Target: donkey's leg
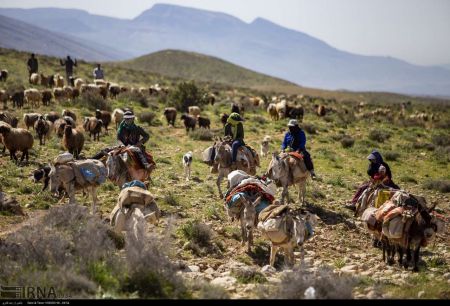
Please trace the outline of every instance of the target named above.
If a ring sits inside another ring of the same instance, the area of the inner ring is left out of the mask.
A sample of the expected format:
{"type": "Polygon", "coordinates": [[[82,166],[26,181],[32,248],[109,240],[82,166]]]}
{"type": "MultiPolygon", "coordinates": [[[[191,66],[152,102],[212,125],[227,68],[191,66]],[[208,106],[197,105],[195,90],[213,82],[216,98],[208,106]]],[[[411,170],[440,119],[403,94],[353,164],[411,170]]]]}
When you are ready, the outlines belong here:
{"type": "Polygon", "coordinates": [[[98,201],[97,194],[97,187],[93,186],[92,188],[91,186],[91,192],[93,200],[92,209],[92,214],[94,215],[96,211],[96,206],[98,201]]]}
{"type": "Polygon", "coordinates": [[[65,188],[69,197],[69,204],[77,204],[75,194],[75,187],[73,181],[72,183],[68,183],[65,188]]]}
{"type": "Polygon", "coordinates": [[[243,210],[240,217],[241,234],[242,238],[242,246],[244,246],[246,241],[247,241],[247,234],[246,230],[245,223],[242,213],[243,215],[243,210]]]}
{"type": "Polygon", "coordinates": [[[305,203],[306,185],[306,180],[303,180],[298,183],[298,200],[300,205],[304,205],[305,203]]]}
{"type": "Polygon", "coordinates": [[[419,270],[418,266],[420,253],[420,244],[418,244],[415,249],[413,255],[413,272],[418,272],[419,270]]]}
{"type": "Polygon", "coordinates": [[[219,193],[219,197],[222,199],[224,197],[221,189],[221,184],[223,177],[223,171],[221,170],[219,170],[219,174],[216,182],[218,189],[219,193]]]}
{"type": "Polygon", "coordinates": [[[251,247],[253,244],[253,229],[247,229],[248,237],[248,245],[247,250],[249,254],[251,251],[251,247]]]}
{"type": "Polygon", "coordinates": [[[273,242],[271,245],[270,257],[269,262],[270,266],[272,266],[273,267],[275,262],[276,256],[276,254],[278,250],[278,246],[273,245],[273,242]]]}
{"type": "Polygon", "coordinates": [[[281,204],[284,205],[284,201],[286,197],[287,200],[288,205],[289,203],[289,197],[288,190],[288,186],[283,186],[283,190],[281,196],[281,204]]]}

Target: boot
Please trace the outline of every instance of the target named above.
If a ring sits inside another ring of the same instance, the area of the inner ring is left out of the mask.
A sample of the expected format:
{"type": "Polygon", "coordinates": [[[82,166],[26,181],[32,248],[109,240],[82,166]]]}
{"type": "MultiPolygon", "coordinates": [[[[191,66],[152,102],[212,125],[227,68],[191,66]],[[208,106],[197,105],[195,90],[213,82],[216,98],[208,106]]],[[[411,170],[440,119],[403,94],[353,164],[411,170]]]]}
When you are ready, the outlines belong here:
{"type": "Polygon", "coordinates": [[[310,170],[310,172],[312,180],[316,180],[317,178],[315,173],[314,170],[310,170]]]}

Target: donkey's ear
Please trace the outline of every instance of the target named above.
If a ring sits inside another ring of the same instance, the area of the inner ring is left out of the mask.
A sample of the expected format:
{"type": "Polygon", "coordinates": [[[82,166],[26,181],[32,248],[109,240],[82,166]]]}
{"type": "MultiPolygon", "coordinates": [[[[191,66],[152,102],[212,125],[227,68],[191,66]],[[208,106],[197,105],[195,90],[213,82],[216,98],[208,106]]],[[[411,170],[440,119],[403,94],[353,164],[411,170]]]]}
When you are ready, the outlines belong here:
{"type": "Polygon", "coordinates": [[[253,206],[255,207],[260,204],[261,200],[262,200],[262,196],[260,196],[253,202],[253,206]]]}

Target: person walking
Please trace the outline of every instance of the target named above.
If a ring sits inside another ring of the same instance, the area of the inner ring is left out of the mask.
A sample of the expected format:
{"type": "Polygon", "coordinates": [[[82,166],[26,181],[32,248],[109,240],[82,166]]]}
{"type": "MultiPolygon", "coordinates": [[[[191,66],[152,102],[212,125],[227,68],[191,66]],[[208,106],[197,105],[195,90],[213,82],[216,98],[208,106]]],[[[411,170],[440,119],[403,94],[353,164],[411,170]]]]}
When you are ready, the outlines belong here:
{"type": "Polygon", "coordinates": [[[60,62],[61,66],[65,66],[66,76],[67,84],[70,84],[70,78],[73,74],[73,67],[77,67],[77,60],[72,60],[70,56],[68,55],[66,59],[67,60],[64,60],[60,59],[60,62]]]}

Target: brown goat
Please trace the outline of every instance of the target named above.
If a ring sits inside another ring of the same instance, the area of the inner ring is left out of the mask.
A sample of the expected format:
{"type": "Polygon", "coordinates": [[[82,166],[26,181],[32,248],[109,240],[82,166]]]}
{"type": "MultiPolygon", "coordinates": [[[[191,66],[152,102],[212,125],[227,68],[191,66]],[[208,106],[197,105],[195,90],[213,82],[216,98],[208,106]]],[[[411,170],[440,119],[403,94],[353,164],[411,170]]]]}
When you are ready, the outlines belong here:
{"type": "Polygon", "coordinates": [[[83,148],[84,144],[84,137],[83,133],[80,132],[75,129],[73,129],[70,125],[66,125],[64,131],[64,135],[62,140],[64,148],[70,153],[74,155],[75,158],[79,158],[78,157],[83,148]]]}
{"type": "Polygon", "coordinates": [[[65,117],[63,116],[68,116],[72,118],[74,121],[75,123],[77,120],[77,118],[75,113],[69,110],[64,109],[62,112],[62,116],[65,117]]]}
{"type": "Polygon", "coordinates": [[[177,110],[175,108],[171,107],[167,108],[165,108],[164,112],[164,116],[165,116],[168,123],[168,125],[170,125],[175,126],[175,122],[177,114],[177,110]]]}
{"type": "Polygon", "coordinates": [[[34,125],[37,120],[38,120],[40,116],[43,116],[39,113],[25,113],[23,117],[24,122],[27,129],[28,131],[29,129],[29,127],[33,127],[34,130],[34,125]]]}
{"type": "Polygon", "coordinates": [[[28,163],[29,155],[28,150],[32,148],[33,144],[33,137],[30,132],[24,129],[20,128],[14,128],[4,125],[0,125],[0,134],[2,135],[3,141],[4,146],[9,150],[11,160],[15,160],[17,162],[18,160],[15,154],[18,150],[19,151],[23,152],[21,158],[21,163],[25,157],[28,163]]]}
{"type": "Polygon", "coordinates": [[[198,115],[197,117],[197,121],[199,126],[199,128],[205,128],[210,129],[210,119],[205,117],[202,117],[198,115]]]}
{"type": "Polygon", "coordinates": [[[48,138],[50,134],[51,130],[52,123],[50,121],[46,120],[45,120],[43,116],[40,116],[38,120],[35,122],[34,127],[35,130],[38,136],[40,143],[40,145],[45,145],[45,138],[48,138]]]}
{"type": "Polygon", "coordinates": [[[95,141],[97,137],[97,141],[99,141],[99,138],[103,124],[102,120],[94,117],[86,117],[84,122],[83,126],[86,132],[89,132],[90,138],[93,136],[94,140],[95,141]]]}
{"type": "Polygon", "coordinates": [[[103,125],[105,127],[106,135],[108,132],[108,127],[111,122],[111,113],[108,111],[100,111],[98,108],[95,113],[95,117],[100,120],[102,121],[103,125]]]}

